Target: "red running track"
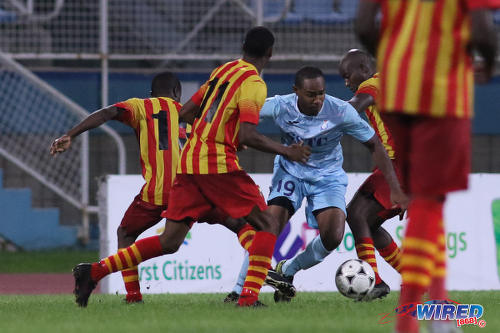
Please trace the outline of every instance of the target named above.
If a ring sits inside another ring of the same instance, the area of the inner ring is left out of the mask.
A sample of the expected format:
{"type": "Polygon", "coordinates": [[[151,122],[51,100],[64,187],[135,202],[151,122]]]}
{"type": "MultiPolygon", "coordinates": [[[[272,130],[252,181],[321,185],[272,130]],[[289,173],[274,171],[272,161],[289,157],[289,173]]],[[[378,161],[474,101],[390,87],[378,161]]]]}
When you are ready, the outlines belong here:
{"type": "MultiPolygon", "coordinates": [[[[39,273],[35,274],[0,274],[0,294],[72,294],[74,287],[74,280],[72,274],[62,273],[58,274],[54,273],[39,273]]],[[[99,292],[99,285],[94,292],[99,292]]]]}

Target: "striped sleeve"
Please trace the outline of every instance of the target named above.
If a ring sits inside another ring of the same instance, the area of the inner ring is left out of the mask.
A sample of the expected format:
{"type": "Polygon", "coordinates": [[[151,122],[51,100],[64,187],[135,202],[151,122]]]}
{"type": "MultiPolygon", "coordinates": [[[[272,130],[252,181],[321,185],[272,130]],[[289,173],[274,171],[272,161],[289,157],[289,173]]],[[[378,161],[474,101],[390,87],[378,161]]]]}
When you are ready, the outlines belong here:
{"type": "Polygon", "coordinates": [[[259,78],[249,78],[243,82],[240,88],[240,97],[238,101],[238,107],[240,114],[240,122],[246,122],[254,124],[259,124],[259,114],[260,110],[264,104],[266,97],[267,93],[267,89],[265,83],[259,78]]]}
{"type": "Polygon", "coordinates": [[[376,100],[378,92],[378,89],[375,78],[371,78],[361,83],[358,89],[355,94],[355,95],[362,94],[367,94],[371,95],[376,100]]]}
{"type": "Polygon", "coordinates": [[[124,110],[122,114],[117,120],[123,123],[132,127],[133,129],[138,127],[141,116],[139,105],[143,101],[138,98],[132,98],[125,101],[114,104],[114,106],[124,110]]]}
{"type": "Polygon", "coordinates": [[[195,94],[191,97],[191,101],[192,101],[198,106],[200,106],[202,102],[204,96],[208,86],[208,81],[204,83],[195,94]]]}

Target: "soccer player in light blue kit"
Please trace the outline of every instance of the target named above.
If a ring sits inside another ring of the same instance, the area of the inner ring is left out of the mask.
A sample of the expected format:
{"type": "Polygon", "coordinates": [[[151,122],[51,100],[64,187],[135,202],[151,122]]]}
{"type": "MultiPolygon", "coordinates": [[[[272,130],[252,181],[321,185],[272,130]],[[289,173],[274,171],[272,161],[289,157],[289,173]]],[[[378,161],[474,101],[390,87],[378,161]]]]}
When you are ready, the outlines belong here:
{"type": "MultiPolygon", "coordinates": [[[[353,136],[365,145],[370,151],[376,165],[383,173],[391,189],[391,201],[405,210],[408,199],[401,189],[390,160],[383,146],[368,123],[361,118],[356,110],[347,102],[326,94],[325,89],[325,80],[322,71],[315,67],[304,67],[297,72],[295,78],[294,93],[287,95],[279,95],[267,99],[260,113],[261,120],[272,119],[280,129],[282,143],[289,145],[302,142],[311,147],[311,154],[307,163],[296,163],[279,156],[275,159],[271,189],[268,199],[269,212],[279,219],[281,231],[305,198],[307,199],[306,216],[309,226],[319,230],[319,235],[310,242],[304,251],[291,259],[280,261],[277,265],[275,271],[270,271],[266,279],[267,284],[274,286],[280,282],[272,278],[274,274],[282,275],[292,282],[294,274],[303,269],[307,269],[319,263],[340,244],[343,237],[346,217],[345,195],[347,184],[347,176],[342,167],[343,157],[340,141],[344,133],[353,136]]],[[[275,301],[289,301],[290,299],[276,290],[274,297],[275,301]]]]}

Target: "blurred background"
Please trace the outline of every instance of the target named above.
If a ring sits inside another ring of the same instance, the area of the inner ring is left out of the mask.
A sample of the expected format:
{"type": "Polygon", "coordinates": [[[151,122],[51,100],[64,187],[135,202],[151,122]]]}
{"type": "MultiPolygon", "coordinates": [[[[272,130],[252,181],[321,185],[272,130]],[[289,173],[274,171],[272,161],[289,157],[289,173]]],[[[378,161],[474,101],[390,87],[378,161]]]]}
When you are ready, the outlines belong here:
{"type": "MultiPolygon", "coordinates": [[[[137,143],[133,131],[115,121],[78,138],[70,151],[57,158],[51,158],[48,152],[51,142],[77,123],[88,113],[107,105],[132,97],[148,97],[152,77],[158,72],[169,70],[176,72],[183,83],[183,101],[187,100],[206,79],[214,67],[239,56],[244,33],[253,25],[265,25],[274,31],[276,39],[274,55],[263,76],[268,86],[268,96],[292,92],[294,73],[305,64],[319,66],[326,74],[328,94],[348,100],[352,95],[337,72],[339,59],[346,50],[360,46],[352,31],[358,0],[0,0],[0,251],[35,250],[61,248],[97,249],[99,240],[97,191],[100,178],[108,174],[140,174],[137,143]]],[[[500,173],[500,79],[497,75],[489,84],[476,87],[472,169],[477,173],[500,173]]],[[[372,167],[370,157],[364,147],[350,138],[343,138],[344,168],[349,172],[369,172],[372,167]]],[[[273,156],[249,149],[240,154],[241,165],[250,173],[271,172],[273,156]]],[[[268,123],[259,126],[263,133],[278,139],[276,128],[268,123]]],[[[494,13],[495,24],[500,31],[500,13],[494,13]]]]}

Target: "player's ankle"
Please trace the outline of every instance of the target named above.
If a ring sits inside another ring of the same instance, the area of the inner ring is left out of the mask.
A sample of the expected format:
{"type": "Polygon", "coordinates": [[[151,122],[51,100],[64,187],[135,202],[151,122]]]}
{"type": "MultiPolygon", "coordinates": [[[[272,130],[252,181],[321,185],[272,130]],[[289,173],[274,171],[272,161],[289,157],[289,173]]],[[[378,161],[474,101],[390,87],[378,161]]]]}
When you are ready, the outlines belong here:
{"type": "Polygon", "coordinates": [[[246,288],[243,288],[243,289],[238,300],[238,305],[241,306],[250,306],[254,304],[258,299],[258,294],[251,290],[246,288]]]}
{"type": "Polygon", "coordinates": [[[141,302],[142,300],[142,295],[139,290],[134,292],[131,292],[127,293],[126,298],[127,303],[141,302]]]}
{"type": "Polygon", "coordinates": [[[103,268],[99,262],[95,262],[97,263],[92,263],[91,268],[91,277],[93,281],[97,283],[99,281],[108,274],[107,269],[103,268]]]}

